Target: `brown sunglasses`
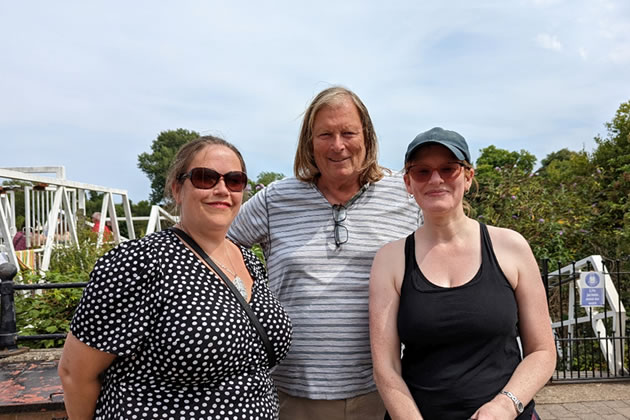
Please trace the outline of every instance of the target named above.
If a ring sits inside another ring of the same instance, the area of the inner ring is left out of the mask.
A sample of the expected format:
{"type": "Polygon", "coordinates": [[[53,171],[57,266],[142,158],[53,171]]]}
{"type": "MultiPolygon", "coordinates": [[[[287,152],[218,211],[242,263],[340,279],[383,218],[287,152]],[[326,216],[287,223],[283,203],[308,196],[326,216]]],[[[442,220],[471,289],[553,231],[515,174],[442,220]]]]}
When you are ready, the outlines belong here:
{"type": "Polygon", "coordinates": [[[226,186],[231,192],[240,192],[244,190],[247,184],[247,174],[241,171],[232,171],[222,174],[210,168],[197,167],[192,169],[187,173],[182,174],[177,177],[180,182],[184,182],[186,178],[189,178],[194,187],[200,189],[210,189],[216,186],[216,185],[222,177],[226,186]]]}

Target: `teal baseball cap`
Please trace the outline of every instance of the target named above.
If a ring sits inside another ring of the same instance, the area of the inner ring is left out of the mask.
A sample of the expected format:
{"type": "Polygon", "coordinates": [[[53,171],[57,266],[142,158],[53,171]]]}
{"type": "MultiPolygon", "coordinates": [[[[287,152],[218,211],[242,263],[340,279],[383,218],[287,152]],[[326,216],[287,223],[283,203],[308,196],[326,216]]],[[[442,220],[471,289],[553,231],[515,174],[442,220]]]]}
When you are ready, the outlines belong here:
{"type": "Polygon", "coordinates": [[[447,148],[455,155],[457,159],[466,161],[472,164],[469,150],[465,138],[455,131],[445,130],[439,127],[435,127],[425,132],[418,134],[409,145],[405,157],[405,164],[410,160],[416,150],[427,144],[439,144],[447,148]]]}

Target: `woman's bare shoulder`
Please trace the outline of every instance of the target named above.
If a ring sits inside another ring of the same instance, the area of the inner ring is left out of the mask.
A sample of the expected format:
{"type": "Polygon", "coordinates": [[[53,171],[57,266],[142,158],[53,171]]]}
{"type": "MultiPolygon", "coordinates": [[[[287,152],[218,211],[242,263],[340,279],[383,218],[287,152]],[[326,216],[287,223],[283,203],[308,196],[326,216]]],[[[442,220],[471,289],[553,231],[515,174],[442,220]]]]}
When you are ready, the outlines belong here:
{"type": "Polygon", "coordinates": [[[505,249],[513,249],[517,250],[525,248],[529,249],[529,243],[520,233],[512,229],[493,226],[487,226],[494,247],[499,247],[505,249]]]}
{"type": "Polygon", "coordinates": [[[381,257],[385,256],[389,257],[397,255],[400,255],[404,248],[406,237],[387,243],[381,247],[377,253],[377,255],[381,257]]]}

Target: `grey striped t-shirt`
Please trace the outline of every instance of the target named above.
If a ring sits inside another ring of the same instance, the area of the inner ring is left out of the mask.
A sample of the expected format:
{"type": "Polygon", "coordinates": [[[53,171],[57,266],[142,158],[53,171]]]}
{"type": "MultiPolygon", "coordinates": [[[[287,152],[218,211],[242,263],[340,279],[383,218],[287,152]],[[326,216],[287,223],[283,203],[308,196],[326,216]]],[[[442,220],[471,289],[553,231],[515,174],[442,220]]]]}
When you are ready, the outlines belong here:
{"type": "Polygon", "coordinates": [[[278,389],[291,395],[313,399],[341,399],[354,397],[376,390],[373,380],[369,338],[368,307],[368,288],[371,265],[376,251],[386,243],[406,236],[417,228],[421,220],[421,214],[415,201],[407,194],[401,174],[396,174],[369,185],[350,201],[345,221],[340,222],[348,229],[348,241],[337,248],[333,234],[334,226],[332,207],[315,185],[289,178],[273,183],[258,193],[243,205],[229,232],[229,236],[238,243],[248,246],[258,243],[262,246],[267,262],[271,289],[277,296],[290,316],[293,324],[293,343],[287,358],[275,369],[273,376],[278,389]]]}

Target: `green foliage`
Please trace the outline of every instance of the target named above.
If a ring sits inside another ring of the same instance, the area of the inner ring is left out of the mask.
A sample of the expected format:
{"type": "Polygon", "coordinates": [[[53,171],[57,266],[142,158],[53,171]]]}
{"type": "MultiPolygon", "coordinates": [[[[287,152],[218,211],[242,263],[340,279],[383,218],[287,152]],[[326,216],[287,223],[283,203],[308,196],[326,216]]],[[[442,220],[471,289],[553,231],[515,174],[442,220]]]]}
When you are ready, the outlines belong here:
{"type": "Polygon", "coordinates": [[[576,152],[571,151],[566,148],[561,149],[561,150],[548,154],[547,157],[541,160],[541,169],[544,170],[547,166],[553,162],[570,160],[571,158],[576,152]]]}
{"type": "Polygon", "coordinates": [[[164,190],[168,169],[178,150],[181,146],[199,137],[199,133],[180,128],[176,130],[170,130],[161,132],[151,145],[151,153],[143,153],[138,156],[138,166],[148,177],[151,182],[151,192],[149,200],[153,204],[157,204],[163,202],[164,190]]]}
{"type": "Polygon", "coordinates": [[[484,222],[516,230],[528,239],[537,258],[548,258],[563,264],[593,254],[599,254],[612,259],[627,259],[630,251],[630,102],[621,105],[613,121],[607,124],[608,138],[596,138],[598,146],[591,156],[583,150],[576,152],[565,149],[550,153],[542,162],[542,166],[535,175],[530,172],[535,159],[529,152],[510,152],[491,146],[485,148],[477,161],[476,176],[480,186],[479,192],[471,201],[474,215],[484,222]]]}
{"type": "MultiPolygon", "coordinates": [[[[284,174],[275,172],[268,172],[262,171],[258,176],[255,183],[249,179],[250,191],[251,196],[255,195],[259,191],[274,181],[283,179],[285,176],[284,174]]],[[[255,244],[252,248],[253,253],[264,263],[266,263],[263,251],[259,244],[255,244]]]]}
{"type": "Polygon", "coordinates": [[[24,206],[24,186],[29,186],[33,184],[27,181],[11,180],[5,180],[0,187],[0,191],[7,190],[14,190],[16,217],[15,224],[18,231],[23,229],[25,225],[24,206]]]}
{"type": "Polygon", "coordinates": [[[150,202],[146,200],[142,200],[135,204],[131,203],[131,207],[132,213],[135,216],[148,216],[150,215],[151,207],[152,206],[150,202]]]}
{"type": "Polygon", "coordinates": [[[519,152],[513,151],[511,152],[492,145],[480,150],[481,153],[476,162],[477,168],[495,168],[514,167],[518,168],[525,173],[529,173],[532,171],[537,159],[534,155],[524,150],[519,152]]]}
{"type": "Polygon", "coordinates": [[[266,263],[263,251],[260,245],[258,244],[256,244],[251,248],[253,253],[265,264],[267,264],[266,263]]]}
{"type": "MultiPolygon", "coordinates": [[[[37,292],[17,292],[15,296],[15,304],[18,335],[30,335],[60,333],[68,333],[71,319],[82,295],[82,288],[69,288],[65,289],[48,289],[37,292]]],[[[50,269],[43,275],[37,272],[27,271],[20,272],[20,283],[64,283],[85,282],[89,281],[89,275],[97,259],[107,251],[112,248],[112,244],[106,244],[100,248],[96,248],[96,234],[88,229],[79,229],[78,236],[81,243],[80,249],[73,247],[59,247],[54,249],[51,258],[50,269]]],[[[54,340],[50,339],[26,344],[34,348],[51,347],[63,345],[63,340],[54,340]]]]}
{"type": "Polygon", "coordinates": [[[260,184],[266,186],[275,181],[278,180],[285,178],[285,175],[281,173],[274,172],[270,172],[262,171],[264,172],[260,172],[255,182],[255,184],[260,184]]]}
{"type": "MultiPolygon", "coordinates": [[[[30,335],[68,333],[71,319],[82,294],[82,288],[68,288],[66,289],[52,289],[42,290],[41,293],[29,292],[16,293],[15,300],[17,327],[19,335],[30,335]]],[[[47,272],[44,282],[52,283],[83,282],[88,273],[64,274],[57,272],[47,272]]],[[[34,348],[43,348],[58,347],[63,345],[63,340],[48,339],[35,342],[27,342],[28,346],[34,348]]],[[[32,272],[22,274],[25,283],[35,283],[40,281],[42,277],[32,272]]]]}
{"type": "Polygon", "coordinates": [[[80,246],[56,247],[51,254],[49,269],[48,273],[60,273],[71,275],[78,275],[83,276],[81,281],[88,281],[89,274],[97,259],[106,252],[113,247],[113,243],[103,243],[99,249],[96,245],[97,241],[97,233],[91,231],[88,227],[77,228],[77,234],[80,246]]]}
{"type": "Polygon", "coordinates": [[[564,261],[570,260],[575,252],[567,241],[567,237],[573,238],[579,225],[579,216],[568,209],[576,201],[571,188],[561,189],[549,195],[545,184],[540,176],[523,174],[518,168],[496,168],[497,177],[488,177],[479,181],[481,186],[479,192],[473,199],[471,203],[479,220],[490,225],[510,228],[519,232],[529,241],[535,256],[539,259],[544,258],[558,259],[564,261]],[[561,211],[564,207],[568,211],[561,211]]]}
{"type": "Polygon", "coordinates": [[[249,188],[249,196],[247,199],[254,195],[268,185],[273,182],[285,178],[285,174],[274,172],[268,172],[262,171],[257,177],[256,181],[248,180],[249,188]]]}
{"type": "Polygon", "coordinates": [[[599,210],[597,217],[598,223],[608,225],[610,229],[610,236],[608,246],[615,249],[610,256],[614,258],[621,258],[630,254],[630,101],[621,104],[612,121],[605,124],[608,134],[606,138],[595,137],[598,146],[593,155],[593,161],[600,171],[602,178],[602,189],[598,191],[595,197],[599,210]]]}
{"type": "Polygon", "coordinates": [[[280,180],[286,177],[284,174],[275,172],[268,172],[262,171],[257,177],[256,181],[248,180],[249,184],[252,190],[252,194],[254,194],[266,186],[277,180],[280,180]]]}
{"type": "Polygon", "coordinates": [[[503,169],[509,169],[514,168],[520,175],[526,175],[531,173],[536,162],[536,157],[530,153],[524,150],[517,152],[511,152],[491,145],[480,150],[481,154],[477,160],[475,169],[477,176],[477,180],[481,189],[485,187],[487,183],[495,183],[499,182],[503,176],[499,171],[503,169]]]}

